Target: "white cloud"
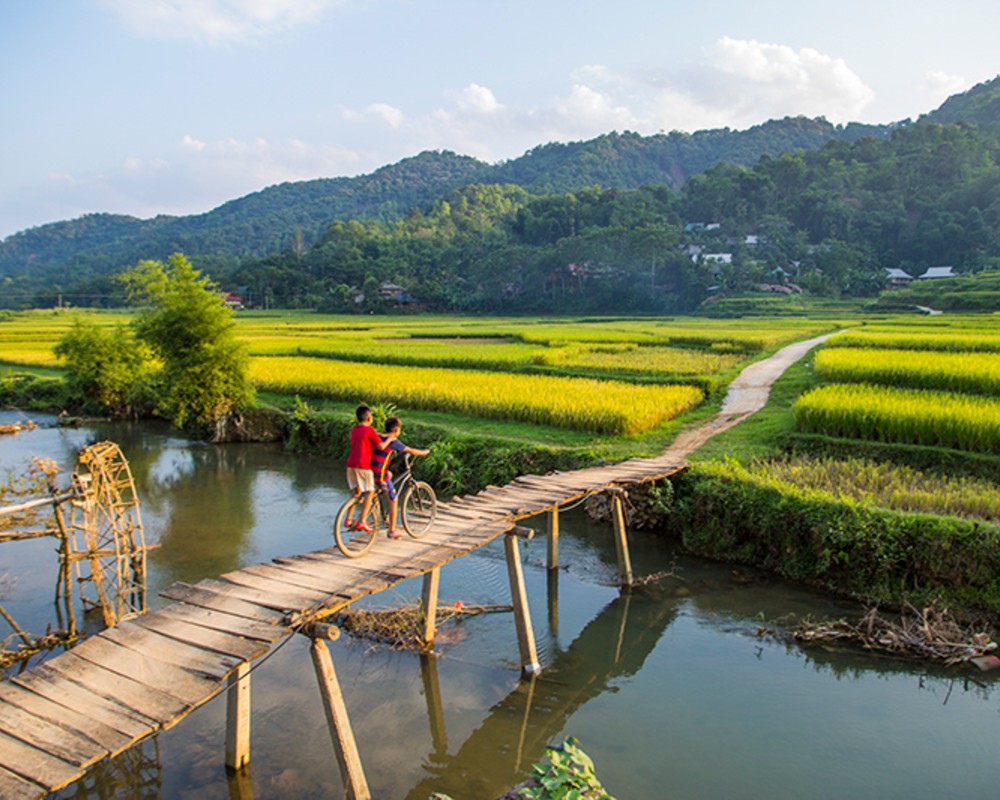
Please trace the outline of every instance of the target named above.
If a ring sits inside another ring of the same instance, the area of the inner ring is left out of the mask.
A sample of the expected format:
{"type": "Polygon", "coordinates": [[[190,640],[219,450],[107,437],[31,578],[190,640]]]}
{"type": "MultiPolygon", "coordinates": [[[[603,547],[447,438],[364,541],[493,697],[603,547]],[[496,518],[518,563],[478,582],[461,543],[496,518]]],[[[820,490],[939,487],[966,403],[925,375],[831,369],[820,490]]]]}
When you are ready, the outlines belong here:
{"type": "Polygon", "coordinates": [[[384,103],[376,103],[368,106],[365,110],[367,114],[379,119],[393,128],[398,128],[403,124],[405,117],[401,110],[391,105],[384,103]]]}
{"type": "Polygon", "coordinates": [[[579,130],[596,129],[604,131],[634,127],[639,121],[628,108],[616,104],[611,97],[583,84],[576,84],[572,88],[568,97],[557,100],[554,105],[554,111],[566,128],[579,130]]]}
{"type": "Polygon", "coordinates": [[[667,76],[659,81],[660,89],[656,102],[656,113],[667,127],[692,130],[716,119],[718,124],[741,127],[784,116],[823,116],[833,122],[840,123],[858,119],[862,111],[874,99],[874,93],[844,61],[810,48],[796,49],[783,45],[723,37],[707,50],[709,62],[678,76],[667,76]]]}
{"type": "Polygon", "coordinates": [[[189,135],[184,135],[182,142],[182,147],[193,150],[198,151],[205,149],[206,143],[194,138],[189,135]]]}
{"type": "Polygon", "coordinates": [[[488,88],[472,82],[457,94],[457,105],[462,111],[466,111],[485,114],[493,114],[503,110],[504,106],[498,102],[493,92],[488,88]]]}
{"type": "Polygon", "coordinates": [[[934,105],[938,105],[952,95],[965,91],[970,87],[970,83],[965,77],[946,73],[942,71],[928,71],[924,77],[922,89],[929,102],[934,105]]]}
{"type": "Polygon", "coordinates": [[[103,4],[119,15],[140,35],[149,37],[189,39],[213,45],[235,42],[255,41],[275,32],[294,27],[313,19],[328,7],[342,0],[100,0],[103,4]]]}
{"type": "Polygon", "coordinates": [[[599,64],[585,64],[572,72],[567,92],[531,107],[501,103],[490,87],[472,82],[461,89],[445,93],[446,104],[422,113],[404,114],[388,104],[374,104],[361,111],[345,110],[342,115],[359,127],[378,119],[397,152],[408,154],[424,149],[452,149],[490,161],[513,157],[542,142],[586,139],[615,130],[630,130],[645,134],[674,130],[692,131],[722,127],[745,128],[772,118],[801,115],[823,116],[836,124],[856,120],[875,94],[843,60],[810,48],[796,49],[783,45],[723,37],[705,50],[703,62],[678,73],[661,70],[627,73],[599,64]]]}

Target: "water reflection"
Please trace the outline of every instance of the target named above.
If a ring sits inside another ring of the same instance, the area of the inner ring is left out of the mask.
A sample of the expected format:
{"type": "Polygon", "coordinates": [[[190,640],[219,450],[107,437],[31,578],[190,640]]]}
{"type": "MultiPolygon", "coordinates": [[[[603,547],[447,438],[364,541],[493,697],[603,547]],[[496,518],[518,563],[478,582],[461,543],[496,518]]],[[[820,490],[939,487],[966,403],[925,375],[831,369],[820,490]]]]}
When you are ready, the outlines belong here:
{"type": "Polygon", "coordinates": [[[523,681],[509,694],[489,710],[479,727],[466,739],[454,754],[442,757],[438,747],[426,763],[429,776],[413,787],[407,795],[408,800],[424,800],[434,791],[460,796],[493,798],[528,775],[532,764],[544,755],[546,745],[556,739],[567,723],[581,707],[610,689],[614,681],[637,673],[676,614],[675,604],[652,601],[649,597],[626,593],[610,604],[589,623],[565,651],[557,651],[540,676],[523,681]]]}

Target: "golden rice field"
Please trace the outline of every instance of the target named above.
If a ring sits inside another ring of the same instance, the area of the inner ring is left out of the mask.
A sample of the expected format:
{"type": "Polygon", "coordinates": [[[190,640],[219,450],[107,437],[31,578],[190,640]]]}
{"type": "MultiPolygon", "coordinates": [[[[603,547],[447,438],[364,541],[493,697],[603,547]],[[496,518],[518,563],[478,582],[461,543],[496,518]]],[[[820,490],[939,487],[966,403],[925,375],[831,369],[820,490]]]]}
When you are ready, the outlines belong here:
{"type": "MultiPolygon", "coordinates": [[[[825,345],[829,348],[874,348],[921,351],[975,352],[1000,352],[1000,333],[991,331],[961,332],[957,331],[915,330],[910,331],[859,329],[838,334],[830,338],[825,345]]],[[[1000,328],[1000,319],[996,323],[1000,328]]]]}
{"type": "Polygon", "coordinates": [[[1000,353],[968,352],[933,352],[913,350],[854,348],[839,347],[818,351],[814,361],[816,375],[825,380],[841,382],[871,383],[892,386],[982,394],[1000,394],[1000,353]]]}
{"type": "Polygon", "coordinates": [[[548,348],[535,357],[535,363],[549,365],[567,366],[600,371],[645,376],[657,374],[678,377],[709,376],[748,363],[748,356],[732,353],[664,346],[639,346],[631,344],[584,348],[548,348]]]}
{"type": "Polygon", "coordinates": [[[703,398],[702,392],[693,386],[633,385],[624,382],[419,367],[388,367],[308,357],[259,357],[252,360],[251,377],[261,389],[284,393],[332,398],[352,402],[391,402],[400,406],[540,424],[599,433],[632,435],[645,432],[697,406],[703,398]]]}
{"type": "Polygon", "coordinates": [[[417,366],[422,365],[474,369],[491,369],[508,370],[529,366],[548,348],[505,340],[466,338],[442,338],[424,339],[400,337],[374,338],[364,335],[332,337],[328,334],[322,336],[253,336],[243,338],[251,355],[299,355],[331,358],[341,360],[417,366]]]}
{"type": "Polygon", "coordinates": [[[40,346],[28,344],[0,342],[0,363],[25,366],[58,366],[59,362],[51,347],[40,346]]]}
{"type": "Polygon", "coordinates": [[[1000,521],[1000,492],[995,484],[983,480],[965,477],[947,477],[924,472],[904,465],[853,458],[841,459],[797,457],[767,461],[756,461],[747,466],[747,473],[759,482],[779,486],[783,484],[825,493],[837,499],[909,512],[940,514],[1000,521]]]}
{"type": "Polygon", "coordinates": [[[834,384],[820,387],[802,395],[794,404],[794,417],[799,430],[842,437],[946,447],[975,452],[1000,454],[1000,402],[991,398],[953,393],[890,388],[861,384],[834,384]]]}

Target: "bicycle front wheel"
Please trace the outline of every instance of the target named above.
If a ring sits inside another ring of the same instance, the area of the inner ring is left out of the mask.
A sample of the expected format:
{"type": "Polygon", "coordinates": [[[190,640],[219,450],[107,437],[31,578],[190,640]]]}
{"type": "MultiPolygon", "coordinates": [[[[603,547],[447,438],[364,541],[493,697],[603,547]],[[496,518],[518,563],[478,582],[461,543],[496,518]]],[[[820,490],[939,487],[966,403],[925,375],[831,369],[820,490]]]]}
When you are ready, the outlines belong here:
{"type": "Polygon", "coordinates": [[[360,520],[361,498],[352,497],[341,507],[334,522],[333,533],[336,545],[342,554],[349,558],[359,558],[371,549],[376,540],[379,528],[379,515],[377,499],[374,499],[364,520],[360,520]],[[357,527],[360,521],[367,529],[357,527]]]}
{"type": "Polygon", "coordinates": [[[402,519],[403,527],[412,538],[421,538],[427,534],[435,521],[437,512],[437,500],[435,492],[429,484],[417,480],[402,500],[402,519]]]}

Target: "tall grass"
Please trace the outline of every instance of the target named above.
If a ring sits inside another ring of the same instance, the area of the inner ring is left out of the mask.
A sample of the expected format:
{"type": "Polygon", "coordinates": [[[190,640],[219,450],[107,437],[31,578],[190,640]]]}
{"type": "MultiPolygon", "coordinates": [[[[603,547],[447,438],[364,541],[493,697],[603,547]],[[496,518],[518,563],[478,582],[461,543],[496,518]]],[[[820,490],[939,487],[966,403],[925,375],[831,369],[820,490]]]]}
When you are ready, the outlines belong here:
{"type": "Polygon", "coordinates": [[[849,499],[867,504],[904,511],[949,515],[998,521],[1000,517],[1000,486],[989,481],[962,477],[943,477],[901,465],[855,458],[844,459],[796,457],[770,461],[757,461],[749,465],[748,472],[760,478],[824,492],[838,499],[849,499]]]}

